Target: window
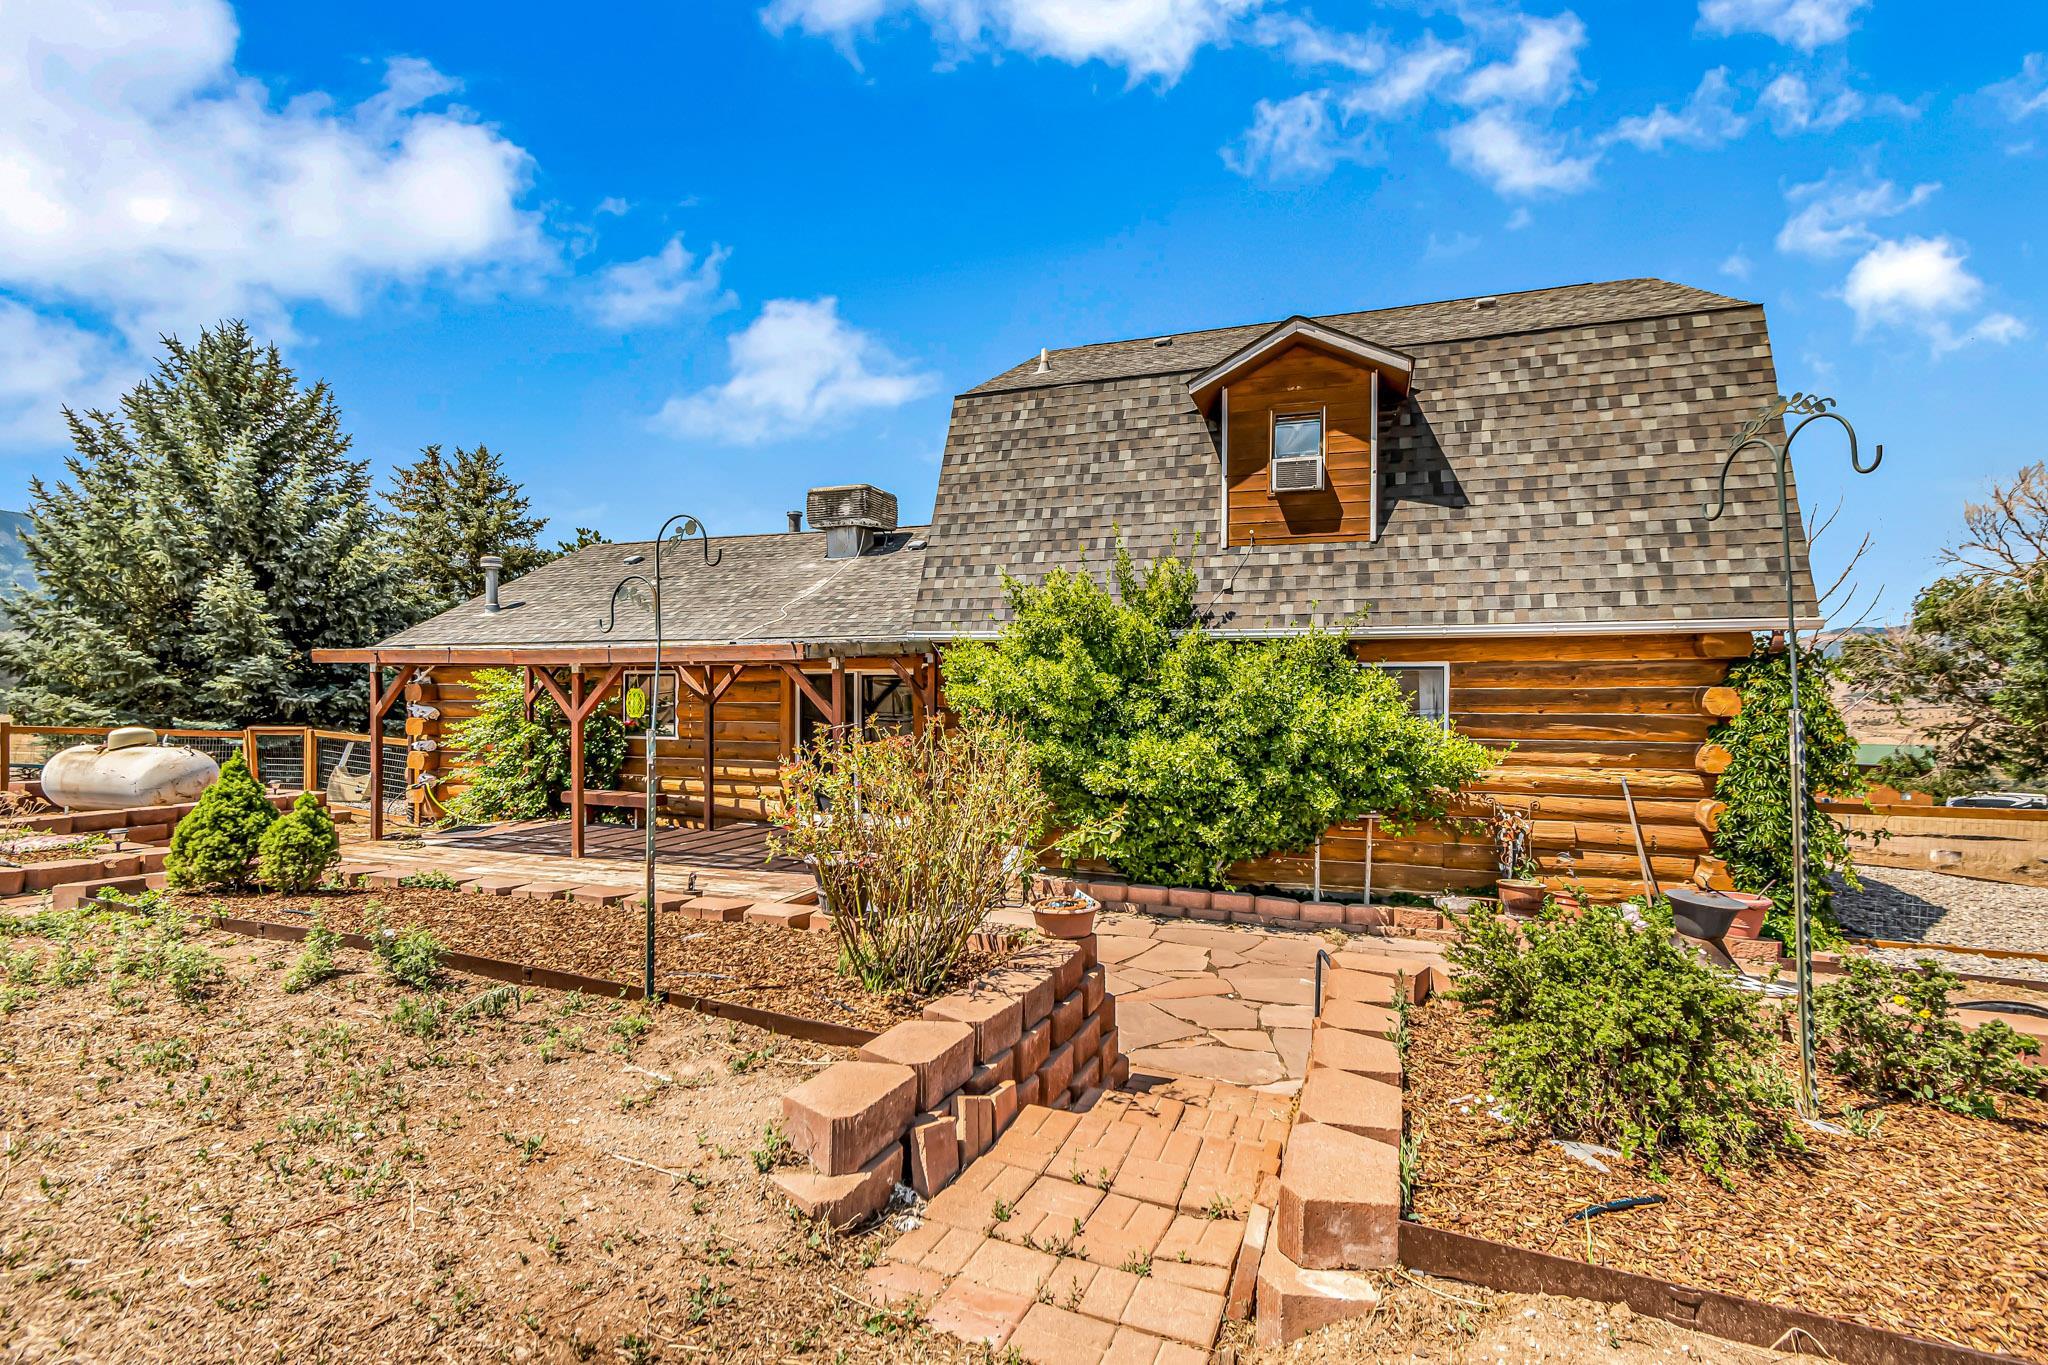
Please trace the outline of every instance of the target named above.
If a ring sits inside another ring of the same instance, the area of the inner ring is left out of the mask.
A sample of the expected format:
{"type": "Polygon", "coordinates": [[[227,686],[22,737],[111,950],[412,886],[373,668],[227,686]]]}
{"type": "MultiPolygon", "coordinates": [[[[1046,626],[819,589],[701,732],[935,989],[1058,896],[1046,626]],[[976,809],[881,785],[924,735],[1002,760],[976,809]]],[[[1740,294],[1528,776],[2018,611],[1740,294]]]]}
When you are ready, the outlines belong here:
{"type": "Polygon", "coordinates": [[[1375,666],[1392,676],[1417,713],[1426,718],[1439,721],[1448,728],[1450,721],[1448,698],[1448,664],[1427,663],[1423,664],[1381,664],[1375,666]]]}
{"type": "MultiPolygon", "coordinates": [[[[846,672],[846,703],[850,709],[849,723],[871,734],[909,734],[914,728],[913,699],[910,691],[894,672],[884,673],[846,672]]],[[[829,727],[825,716],[800,688],[796,694],[798,742],[807,744],[829,727]]],[[[815,673],[808,676],[822,693],[832,685],[830,674],[815,673]]]]}
{"type": "Polygon", "coordinates": [[[1274,415],[1272,432],[1271,489],[1275,493],[1320,490],[1324,487],[1324,415],[1319,411],[1314,413],[1274,415]]]}
{"type": "MultiPolygon", "coordinates": [[[[655,703],[652,670],[628,671],[622,676],[620,696],[620,718],[628,737],[647,734],[649,715],[655,703]]],[[[673,670],[666,670],[659,692],[660,711],[656,738],[675,739],[679,737],[676,703],[680,685],[673,670]]]]}

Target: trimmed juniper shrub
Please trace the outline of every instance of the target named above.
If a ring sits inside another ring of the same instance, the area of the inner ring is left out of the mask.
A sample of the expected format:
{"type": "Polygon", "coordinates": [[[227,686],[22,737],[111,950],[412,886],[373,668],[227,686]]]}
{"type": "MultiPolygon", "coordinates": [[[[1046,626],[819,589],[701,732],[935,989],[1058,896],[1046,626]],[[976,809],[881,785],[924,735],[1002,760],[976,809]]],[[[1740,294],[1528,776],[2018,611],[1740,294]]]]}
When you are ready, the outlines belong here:
{"type": "Polygon", "coordinates": [[[206,789],[192,811],[179,822],[173,833],[164,867],[171,885],[184,888],[242,887],[248,883],[250,866],[264,833],[278,818],[278,812],[250,773],[241,755],[234,755],[223,764],[218,779],[206,789]]]}
{"type": "Polygon", "coordinates": [[[1487,908],[1465,922],[1465,939],[1450,951],[1461,972],[1454,994],[1483,1024],[1479,1048],[1493,1093],[1511,1123],[1541,1136],[1610,1143],[1656,1167],[1665,1152],[1682,1148],[1725,1184],[1728,1168],[1750,1162],[1777,1146],[1801,1146],[1790,1121],[1792,1094],[1788,1078],[1776,1061],[1776,1035],[1758,997],[1735,990],[1671,938],[1671,911],[1662,902],[1633,923],[1623,908],[1595,904],[1567,915],[1551,907],[1540,920],[1519,923],[1487,908]]]}
{"type": "Polygon", "coordinates": [[[339,839],[333,821],[314,795],[305,792],[296,799],[290,811],[270,825],[259,840],[258,882],[275,890],[289,894],[301,894],[317,888],[339,856],[339,839]]]}

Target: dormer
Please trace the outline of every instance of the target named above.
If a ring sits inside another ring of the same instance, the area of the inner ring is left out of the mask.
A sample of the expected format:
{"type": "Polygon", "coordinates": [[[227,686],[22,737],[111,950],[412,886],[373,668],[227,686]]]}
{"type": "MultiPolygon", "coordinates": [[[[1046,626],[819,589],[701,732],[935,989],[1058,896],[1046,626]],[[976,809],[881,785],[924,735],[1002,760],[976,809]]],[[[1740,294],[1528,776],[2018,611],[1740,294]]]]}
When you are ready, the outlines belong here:
{"type": "Polygon", "coordinates": [[[1390,405],[1408,391],[1414,364],[1409,356],[1299,315],[1280,324],[1190,381],[1190,395],[1205,414],[1215,417],[1220,434],[1223,493],[1223,542],[1228,545],[1371,540],[1378,535],[1378,417],[1383,390],[1390,405]]]}

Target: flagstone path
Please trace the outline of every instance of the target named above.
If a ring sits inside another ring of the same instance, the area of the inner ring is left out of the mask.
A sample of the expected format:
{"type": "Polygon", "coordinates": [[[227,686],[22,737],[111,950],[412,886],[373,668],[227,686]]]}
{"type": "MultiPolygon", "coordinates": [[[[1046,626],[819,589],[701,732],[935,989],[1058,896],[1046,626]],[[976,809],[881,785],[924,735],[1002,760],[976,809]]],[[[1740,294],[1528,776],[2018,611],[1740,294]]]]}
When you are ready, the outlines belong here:
{"type": "MultiPolygon", "coordinates": [[[[1105,913],[1097,918],[1097,957],[1108,969],[1108,988],[1115,997],[1121,1051],[1129,1056],[1134,1072],[1205,1079],[1279,1094],[1294,1094],[1306,1075],[1313,1011],[1315,961],[1318,949],[1333,953],[1348,947],[1415,959],[1418,971],[1443,964],[1442,945],[1426,941],[1195,922],[1130,913],[1105,913]]],[[[1010,909],[994,918],[1028,926],[1029,912],[1010,909]]]]}

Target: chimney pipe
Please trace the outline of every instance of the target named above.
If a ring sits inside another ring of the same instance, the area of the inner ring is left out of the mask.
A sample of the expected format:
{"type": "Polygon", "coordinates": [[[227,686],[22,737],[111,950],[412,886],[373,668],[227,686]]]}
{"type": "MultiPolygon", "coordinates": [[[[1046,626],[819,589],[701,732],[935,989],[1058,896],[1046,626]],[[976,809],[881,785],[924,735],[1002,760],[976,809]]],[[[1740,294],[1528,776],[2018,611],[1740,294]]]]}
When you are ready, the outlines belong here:
{"type": "Polygon", "coordinates": [[[486,555],[480,559],[479,563],[484,575],[484,599],[486,612],[495,613],[501,609],[499,592],[500,576],[503,564],[502,558],[496,555],[486,555]]]}
{"type": "Polygon", "coordinates": [[[792,510],[787,512],[788,528],[789,533],[801,533],[803,513],[799,510],[792,510]]]}
{"type": "Polygon", "coordinates": [[[1037,373],[1041,374],[1050,373],[1048,348],[1042,347],[1039,355],[1037,373]]]}

